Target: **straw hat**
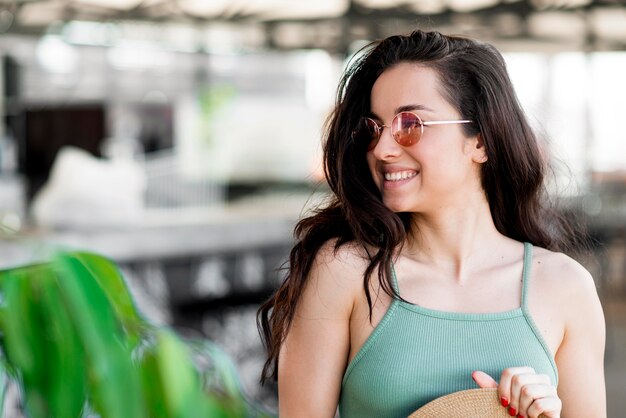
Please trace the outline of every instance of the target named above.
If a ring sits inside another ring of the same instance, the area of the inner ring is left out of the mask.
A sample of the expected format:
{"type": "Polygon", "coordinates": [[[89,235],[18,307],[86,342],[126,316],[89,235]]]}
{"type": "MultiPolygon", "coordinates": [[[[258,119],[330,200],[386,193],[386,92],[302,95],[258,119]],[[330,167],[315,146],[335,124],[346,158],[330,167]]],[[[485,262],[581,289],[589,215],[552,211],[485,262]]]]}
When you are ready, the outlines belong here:
{"type": "Polygon", "coordinates": [[[506,408],[501,406],[496,388],[486,388],[484,389],[472,389],[456,392],[436,399],[423,406],[411,414],[408,418],[510,418],[506,408]]]}

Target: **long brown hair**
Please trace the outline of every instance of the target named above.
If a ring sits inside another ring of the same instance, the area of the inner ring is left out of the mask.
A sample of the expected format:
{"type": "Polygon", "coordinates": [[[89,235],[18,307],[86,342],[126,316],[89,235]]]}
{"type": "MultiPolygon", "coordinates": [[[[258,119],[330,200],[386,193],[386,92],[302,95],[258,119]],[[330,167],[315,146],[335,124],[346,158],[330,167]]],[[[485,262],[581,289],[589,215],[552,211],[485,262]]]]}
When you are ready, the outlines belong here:
{"type": "Polygon", "coordinates": [[[519,103],[508,75],[503,57],[492,45],[474,40],[418,30],[406,36],[393,36],[371,44],[363,50],[363,54],[348,67],[339,84],[335,107],[327,122],[323,146],[326,179],[333,193],[332,202],[299,222],[295,229],[296,244],[291,251],[287,276],[278,290],[258,311],[257,323],[268,354],[260,382],[277,377],[277,364],[281,346],[289,329],[314,259],[322,245],[331,239],[335,239],[335,250],[350,241],[371,250],[369,264],[364,272],[363,285],[371,315],[372,305],[369,282],[375,270],[382,289],[392,297],[401,299],[391,284],[390,267],[393,253],[409,233],[410,213],[394,213],[383,205],[380,192],[373,181],[366,160],[368,141],[360,138],[359,121],[370,112],[370,95],[373,84],[384,71],[401,62],[415,62],[433,69],[438,73],[443,95],[464,119],[471,119],[474,123],[462,125],[467,136],[481,134],[488,158],[482,166],[481,179],[496,227],[505,236],[553,250],[568,250],[573,243],[573,229],[548,203],[544,187],[544,175],[547,168],[546,159],[519,103]]]}

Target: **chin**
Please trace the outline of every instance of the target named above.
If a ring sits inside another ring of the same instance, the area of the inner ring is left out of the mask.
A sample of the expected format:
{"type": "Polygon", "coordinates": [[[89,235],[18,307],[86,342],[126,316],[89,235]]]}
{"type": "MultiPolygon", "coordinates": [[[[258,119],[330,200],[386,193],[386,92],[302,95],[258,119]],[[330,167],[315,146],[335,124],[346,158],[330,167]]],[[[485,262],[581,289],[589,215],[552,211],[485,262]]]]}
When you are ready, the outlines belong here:
{"type": "Polygon", "coordinates": [[[414,212],[416,211],[414,206],[409,205],[405,203],[397,202],[390,202],[384,201],[385,206],[391,211],[395,213],[408,212],[414,212]]]}

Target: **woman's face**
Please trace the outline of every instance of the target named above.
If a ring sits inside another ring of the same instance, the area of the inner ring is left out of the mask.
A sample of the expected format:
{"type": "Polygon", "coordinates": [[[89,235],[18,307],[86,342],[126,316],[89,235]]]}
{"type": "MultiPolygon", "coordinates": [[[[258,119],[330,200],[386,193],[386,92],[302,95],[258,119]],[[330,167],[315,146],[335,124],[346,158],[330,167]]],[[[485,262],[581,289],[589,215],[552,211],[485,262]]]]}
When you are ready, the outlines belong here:
{"type": "MultiPolygon", "coordinates": [[[[393,138],[389,128],[385,127],[376,146],[367,153],[367,160],[374,181],[381,191],[384,204],[393,212],[414,212],[427,213],[455,205],[462,208],[472,193],[481,193],[479,165],[487,159],[477,136],[465,137],[462,124],[424,125],[422,137],[417,143],[406,147],[398,144],[393,138]]],[[[461,116],[439,93],[439,79],[436,71],[415,63],[400,63],[383,72],[373,86],[371,93],[371,118],[389,127],[400,108],[409,109],[424,121],[461,120],[461,116]]]]}

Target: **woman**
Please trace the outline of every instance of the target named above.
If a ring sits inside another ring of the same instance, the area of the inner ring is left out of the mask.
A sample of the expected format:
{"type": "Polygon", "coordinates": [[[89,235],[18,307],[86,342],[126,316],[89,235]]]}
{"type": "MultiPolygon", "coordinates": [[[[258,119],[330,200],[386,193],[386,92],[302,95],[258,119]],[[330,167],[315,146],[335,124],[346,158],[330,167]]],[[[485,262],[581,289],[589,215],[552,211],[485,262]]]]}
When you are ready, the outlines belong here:
{"type": "Polygon", "coordinates": [[[497,386],[502,405],[514,417],[606,417],[603,359],[605,331],[603,315],[592,278],[582,266],[559,251],[568,248],[575,231],[545,204],[543,181],[546,168],[544,154],[519,105],[501,56],[491,45],[433,32],[417,31],[408,36],[393,36],[372,45],[346,72],[340,85],[336,107],[329,121],[324,149],[327,180],[334,194],[333,202],[297,224],[298,241],[291,253],[288,277],[274,296],[259,310],[259,323],[270,354],[261,378],[278,377],[280,417],[334,417],[338,404],[341,417],[404,417],[434,398],[463,389],[497,386]]]}

